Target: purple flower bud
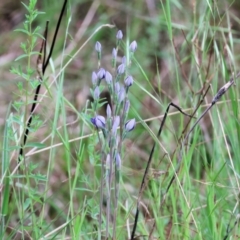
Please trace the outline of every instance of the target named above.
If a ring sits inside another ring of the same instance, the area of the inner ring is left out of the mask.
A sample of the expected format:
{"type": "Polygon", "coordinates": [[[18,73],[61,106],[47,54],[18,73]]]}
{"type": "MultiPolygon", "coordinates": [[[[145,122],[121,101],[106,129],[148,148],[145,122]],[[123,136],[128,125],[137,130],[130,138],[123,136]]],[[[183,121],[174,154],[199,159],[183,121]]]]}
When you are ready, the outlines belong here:
{"type": "Polygon", "coordinates": [[[112,82],[112,74],[111,76],[110,72],[106,71],[105,75],[105,79],[107,83],[107,84],[111,84],[112,82]]]}
{"type": "Polygon", "coordinates": [[[121,30],[119,30],[116,35],[117,40],[121,40],[123,38],[123,34],[121,30]]]}
{"type": "Polygon", "coordinates": [[[114,47],[113,49],[112,52],[112,58],[115,59],[116,59],[117,55],[117,51],[114,47]]]}
{"type": "Polygon", "coordinates": [[[120,64],[117,69],[117,74],[122,75],[125,71],[125,64],[120,64]]]}
{"type": "Polygon", "coordinates": [[[127,121],[125,125],[125,130],[128,132],[132,131],[135,127],[135,119],[130,119],[132,120],[127,121]]]}
{"type": "Polygon", "coordinates": [[[131,52],[135,52],[137,48],[137,43],[138,42],[134,41],[130,44],[129,49],[131,52]]]}
{"type": "Polygon", "coordinates": [[[104,129],[105,127],[106,121],[104,117],[100,115],[96,116],[95,118],[91,118],[91,121],[93,125],[97,128],[104,129]]]}
{"type": "Polygon", "coordinates": [[[94,97],[94,100],[98,100],[100,95],[100,91],[98,86],[97,86],[94,91],[94,95],[93,93],[94,97]]]}
{"type": "Polygon", "coordinates": [[[114,118],[113,127],[112,125],[112,130],[113,134],[116,134],[117,130],[118,126],[119,127],[120,122],[120,118],[121,117],[117,116],[114,118]]]}
{"type": "Polygon", "coordinates": [[[131,75],[129,75],[129,77],[128,75],[124,81],[126,86],[127,87],[128,87],[132,86],[133,82],[133,79],[131,75]]]}
{"type": "Polygon", "coordinates": [[[124,100],[125,96],[125,89],[122,87],[118,93],[118,102],[120,103],[124,100]]]}
{"type": "Polygon", "coordinates": [[[115,162],[116,160],[116,166],[117,170],[120,170],[121,168],[121,158],[118,152],[116,155],[115,162]]]}
{"type": "Polygon", "coordinates": [[[106,169],[109,169],[110,167],[110,154],[107,154],[106,163],[106,169]]]}
{"type": "Polygon", "coordinates": [[[110,119],[112,114],[111,108],[109,104],[108,103],[106,111],[107,115],[107,118],[110,119]]]}
{"type": "Polygon", "coordinates": [[[92,72],[92,84],[95,85],[97,84],[97,74],[94,72],[92,72]]]}
{"type": "Polygon", "coordinates": [[[127,61],[126,56],[123,56],[122,59],[122,64],[124,64],[126,66],[127,65],[127,61]]]}
{"type": "Polygon", "coordinates": [[[116,143],[115,145],[118,146],[119,144],[119,137],[118,137],[115,139],[116,143]]]}
{"type": "Polygon", "coordinates": [[[118,81],[116,84],[115,82],[115,93],[118,93],[120,90],[120,85],[118,81]]]}
{"type": "Polygon", "coordinates": [[[95,45],[95,49],[99,54],[101,51],[101,46],[100,42],[97,41],[95,45]]]}
{"type": "Polygon", "coordinates": [[[128,100],[126,100],[124,108],[124,112],[125,114],[128,113],[130,106],[130,101],[128,100]]]}
{"type": "Polygon", "coordinates": [[[97,74],[98,79],[101,80],[105,78],[106,73],[105,69],[101,68],[100,68],[97,74]]]}

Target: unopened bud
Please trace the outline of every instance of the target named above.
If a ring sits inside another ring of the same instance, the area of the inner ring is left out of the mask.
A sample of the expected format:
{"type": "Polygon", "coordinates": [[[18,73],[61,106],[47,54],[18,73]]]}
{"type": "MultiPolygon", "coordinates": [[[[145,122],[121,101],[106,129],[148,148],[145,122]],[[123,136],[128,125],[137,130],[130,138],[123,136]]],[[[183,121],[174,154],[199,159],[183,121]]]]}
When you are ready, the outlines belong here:
{"type": "Polygon", "coordinates": [[[112,82],[112,74],[111,76],[110,72],[106,71],[105,75],[105,79],[107,83],[107,84],[111,84],[112,82]]]}
{"type": "Polygon", "coordinates": [[[94,72],[92,72],[92,84],[95,85],[97,84],[97,74],[94,72]]]}
{"type": "Polygon", "coordinates": [[[112,58],[115,59],[116,59],[117,55],[117,51],[114,47],[113,49],[112,52],[112,58]]]}
{"type": "Polygon", "coordinates": [[[128,132],[132,131],[135,127],[135,119],[133,119],[129,120],[128,122],[126,122],[125,126],[125,130],[128,132]]]}
{"type": "Polygon", "coordinates": [[[125,70],[125,64],[120,64],[117,69],[117,73],[120,75],[124,74],[125,70]]]}
{"type": "Polygon", "coordinates": [[[120,117],[119,116],[115,116],[113,124],[112,129],[113,134],[116,134],[117,130],[118,126],[119,128],[120,121],[120,117]]]}
{"type": "Polygon", "coordinates": [[[118,170],[122,169],[121,168],[121,158],[118,152],[116,155],[116,160],[115,158],[116,164],[117,171],[118,170]]]}
{"type": "Polygon", "coordinates": [[[101,53],[101,46],[100,42],[97,41],[95,45],[95,50],[99,53],[101,53]]]}
{"type": "Polygon", "coordinates": [[[127,61],[126,56],[123,56],[122,59],[122,64],[124,64],[126,66],[127,65],[127,61]]]}
{"type": "Polygon", "coordinates": [[[124,100],[125,96],[125,90],[122,86],[120,90],[118,93],[118,103],[120,103],[124,100]]]}
{"type": "Polygon", "coordinates": [[[94,100],[98,100],[100,95],[100,91],[98,86],[97,86],[94,91],[94,95],[93,93],[94,97],[94,100]]]}
{"type": "Polygon", "coordinates": [[[107,154],[106,163],[106,169],[110,169],[110,156],[111,155],[107,154]]]}
{"type": "Polygon", "coordinates": [[[110,105],[108,103],[106,111],[107,117],[109,120],[111,117],[112,113],[110,105]]]}
{"type": "Polygon", "coordinates": [[[135,52],[137,48],[137,43],[138,42],[134,41],[130,44],[129,49],[131,52],[135,52]]]}
{"type": "Polygon", "coordinates": [[[120,90],[120,85],[118,81],[116,84],[115,82],[115,89],[114,87],[115,93],[118,93],[120,90]]]}
{"type": "Polygon", "coordinates": [[[117,40],[121,40],[123,38],[123,34],[121,30],[119,30],[116,35],[117,40]]]}
{"type": "Polygon", "coordinates": [[[97,74],[98,79],[101,80],[105,78],[106,71],[104,70],[106,69],[100,68],[97,74]]]}
{"type": "Polygon", "coordinates": [[[94,126],[98,128],[103,129],[105,128],[106,121],[104,117],[100,115],[96,116],[95,118],[91,118],[91,121],[94,126]]]}
{"type": "Polygon", "coordinates": [[[130,101],[128,100],[126,100],[124,108],[124,113],[127,114],[129,110],[130,106],[130,101]]]}
{"type": "Polygon", "coordinates": [[[127,88],[128,87],[132,86],[133,82],[133,79],[131,75],[127,76],[125,80],[124,81],[124,82],[127,88]]]}

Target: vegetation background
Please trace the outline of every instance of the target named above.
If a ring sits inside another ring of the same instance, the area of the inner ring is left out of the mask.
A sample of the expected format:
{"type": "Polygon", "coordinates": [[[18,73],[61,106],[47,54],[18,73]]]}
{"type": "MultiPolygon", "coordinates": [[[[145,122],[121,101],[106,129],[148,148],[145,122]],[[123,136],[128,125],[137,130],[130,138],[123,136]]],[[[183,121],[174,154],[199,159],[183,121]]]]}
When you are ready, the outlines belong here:
{"type": "MultiPolygon", "coordinates": [[[[125,44],[136,39],[138,47],[131,69],[135,82],[130,92],[131,108],[130,117],[135,117],[138,121],[136,128],[126,141],[121,173],[122,174],[119,216],[117,222],[117,239],[128,239],[133,223],[139,189],[153,143],[157,141],[157,146],[148,176],[148,183],[141,198],[139,219],[136,236],[141,239],[240,239],[239,220],[240,159],[239,96],[239,81],[204,118],[192,134],[178,175],[166,196],[164,203],[160,204],[177,164],[181,135],[189,119],[175,110],[171,110],[159,141],[156,136],[161,120],[169,102],[173,102],[187,112],[192,113],[201,99],[208,85],[211,84],[210,90],[194,116],[199,117],[220,87],[224,85],[234,73],[239,72],[240,40],[240,1],[176,0],[93,0],[70,0],[58,36],[51,63],[47,70],[41,94],[47,91],[36,112],[36,118],[25,151],[25,161],[23,170],[16,171],[20,134],[11,134],[14,132],[21,133],[25,115],[29,114],[33,92],[29,91],[28,98],[21,89],[27,87],[26,81],[12,72],[12,68],[24,68],[29,62],[34,70],[36,63],[37,55],[15,61],[23,53],[20,44],[29,40],[25,34],[14,30],[22,27],[25,18],[26,10],[19,0],[0,0],[0,121],[2,158],[1,185],[1,239],[97,239],[97,219],[99,212],[99,193],[100,169],[98,149],[94,147],[96,143],[93,127],[87,122],[86,104],[90,98],[91,72],[97,70],[97,58],[94,46],[96,41],[102,42],[103,50],[102,66],[107,67],[111,60],[111,52],[116,43],[115,35],[120,28],[123,32],[125,44]],[[114,24],[115,28],[104,26],[87,41],[97,28],[105,24],[114,24]],[[24,103],[19,113],[11,104],[24,103]],[[7,169],[2,165],[7,161],[7,169]],[[7,211],[5,203],[3,199],[7,199],[7,211]]],[[[49,42],[52,38],[62,5],[62,0],[42,0],[37,2],[36,8],[43,13],[34,20],[33,28],[40,26],[39,34],[43,34],[46,20],[49,20],[49,42]]],[[[40,36],[33,51],[39,51],[41,44],[40,36]]],[[[124,55],[124,43],[120,55],[124,55]]],[[[107,93],[102,97],[109,97],[107,93]]],[[[192,119],[190,125],[196,120],[192,119]]]]}

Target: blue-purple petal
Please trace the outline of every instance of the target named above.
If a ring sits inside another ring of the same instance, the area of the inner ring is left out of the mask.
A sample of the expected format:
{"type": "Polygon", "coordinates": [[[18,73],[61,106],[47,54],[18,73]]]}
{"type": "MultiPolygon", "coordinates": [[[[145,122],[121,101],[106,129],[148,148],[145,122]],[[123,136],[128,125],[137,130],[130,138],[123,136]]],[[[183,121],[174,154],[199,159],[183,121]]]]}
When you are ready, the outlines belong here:
{"type": "Polygon", "coordinates": [[[135,119],[130,119],[132,120],[127,121],[125,125],[125,130],[128,132],[132,131],[135,127],[136,122],[135,119]]]}

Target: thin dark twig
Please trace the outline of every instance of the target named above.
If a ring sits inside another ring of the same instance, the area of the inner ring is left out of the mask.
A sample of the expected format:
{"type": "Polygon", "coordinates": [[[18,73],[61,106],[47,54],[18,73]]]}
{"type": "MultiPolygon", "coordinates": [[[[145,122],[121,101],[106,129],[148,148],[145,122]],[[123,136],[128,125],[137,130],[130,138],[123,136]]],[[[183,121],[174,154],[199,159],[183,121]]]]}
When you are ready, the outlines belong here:
{"type": "MultiPolygon", "coordinates": [[[[147,176],[151,163],[153,154],[155,149],[156,143],[155,141],[152,148],[152,149],[150,153],[146,168],[143,176],[142,181],[140,188],[138,197],[137,202],[137,207],[135,217],[134,224],[131,236],[131,240],[133,240],[135,235],[135,233],[137,226],[138,219],[139,213],[139,208],[140,198],[142,194],[143,190],[144,189],[147,176]]],[[[168,106],[166,110],[161,124],[159,130],[157,134],[157,138],[159,138],[161,134],[163,127],[169,111],[171,105],[177,109],[183,114],[189,117],[191,117],[191,115],[189,115],[183,112],[180,107],[171,102],[168,106]]]]}
{"type": "Polygon", "coordinates": [[[22,157],[23,157],[23,149],[27,141],[28,136],[30,127],[32,122],[33,116],[34,111],[37,104],[37,102],[38,96],[40,91],[43,78],[45,71],[49,63],[50,58],[51,58],[54,47],[56,41],[57,33],[58,33],[61,22],[65,8],[66,8],[67,0],[65,0],[59,17],[55,32],[49,54],[47,59],[45,63],[46,53],[46,44],[48,28],[48,21],[47,21],[45,30],[44,37],[40,52],[38,58],[37,63],[39,66],[40,60],[42,61],[41,65],[42,63],[41,73],[38,65],[37,67],[38,71],[40,80],[35,92],[34,99],[31,109],[29,118],[27,122],[27,126],[24,133],[24,138],[20,148],[19,153],[18,161],[20,162],[22,157]],[[41,58],[42,53],[42,49],[43,51],[43,62],[41,58]]]}
{"type": "Polygon", "coordinates": [[[53,39],[49,54],[45,64],[44,63],[43,74],[44,74],[47,67],[50,59],[52,55],[52,54],[55,44],[57,36],[60,26],[64,11],[66,7],[67,1],[68,0],[65,0],[60,14],[56,28],[53,39]]]}
{"type": "Polygon", "coordinates": [[[48,28],[49,20],[48,22],[47,20],[46,25],[44,36],[44,45],[43,52],[44,50],[43,55],[42,70],[42,74],[44,72],[44,68],[46,59],[46,55],[47,41],[48,32],[48,28]]]}

